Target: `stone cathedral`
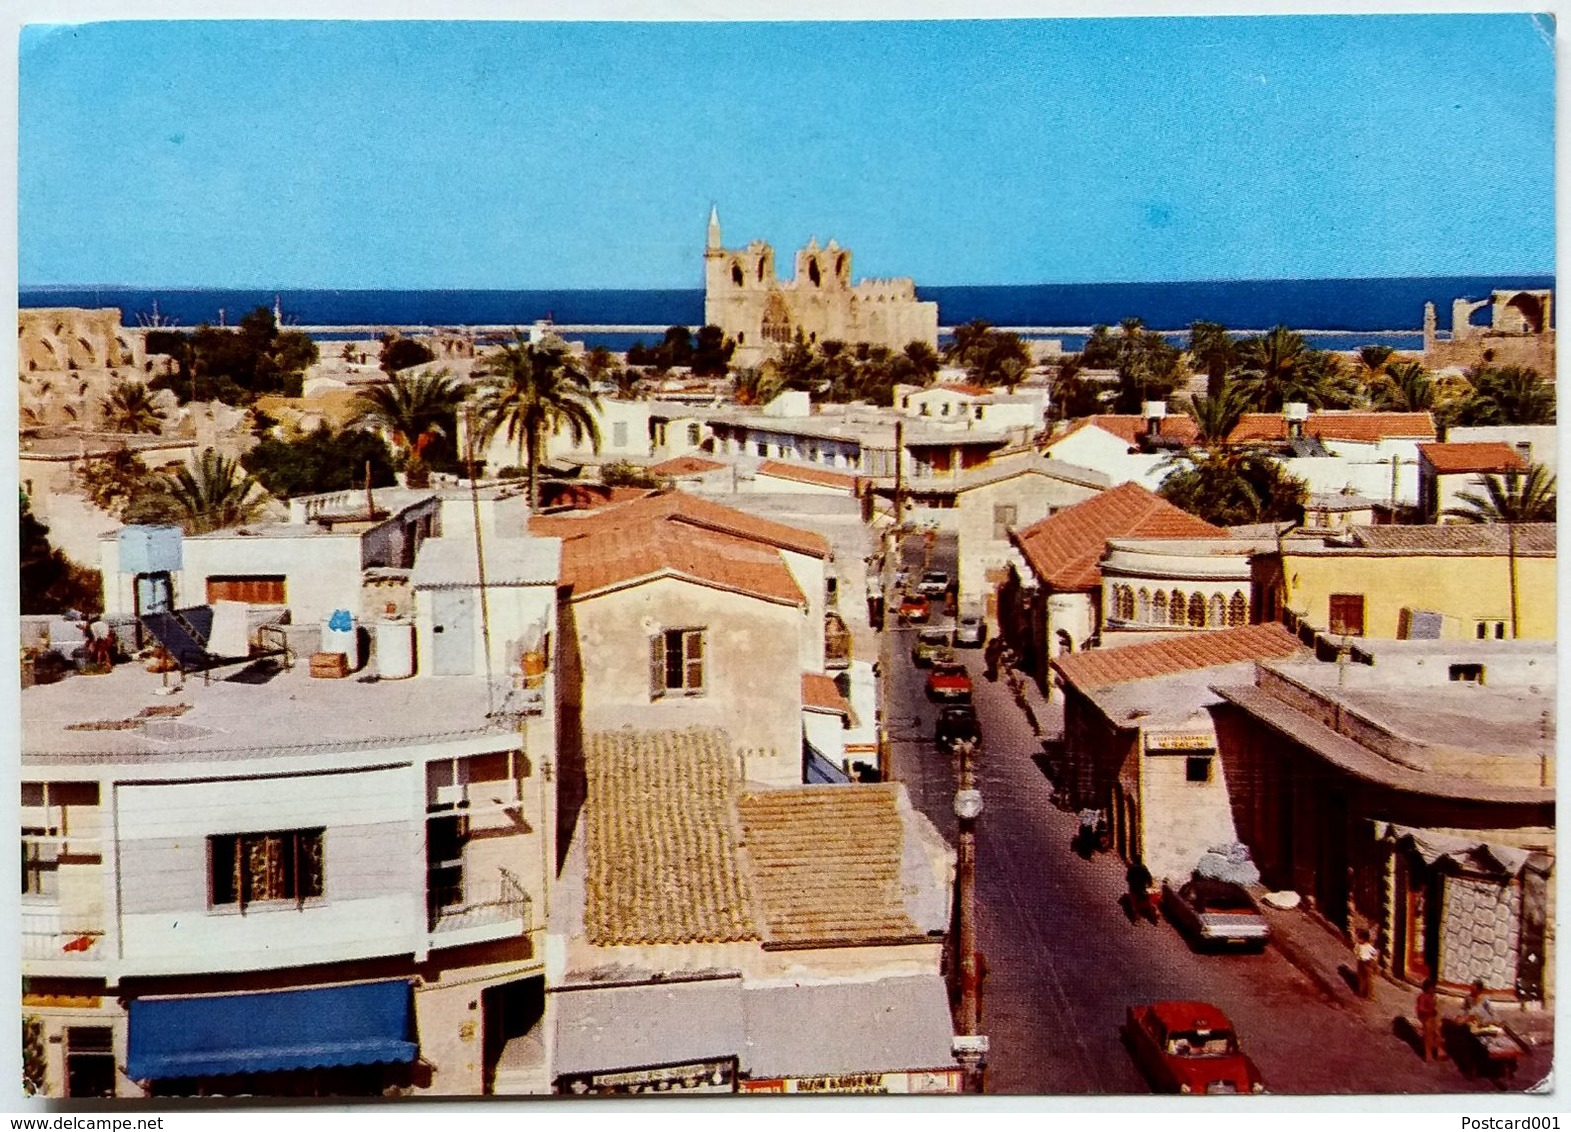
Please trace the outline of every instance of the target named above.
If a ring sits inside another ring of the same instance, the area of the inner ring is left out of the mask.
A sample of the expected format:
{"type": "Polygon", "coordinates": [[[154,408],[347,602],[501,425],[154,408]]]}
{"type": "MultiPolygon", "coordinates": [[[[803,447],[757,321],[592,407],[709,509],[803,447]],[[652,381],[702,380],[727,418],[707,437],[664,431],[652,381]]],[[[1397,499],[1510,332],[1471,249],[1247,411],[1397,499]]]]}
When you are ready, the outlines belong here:
{"type": "Polygon", "coordinates": [[[717,211],[710,210],[705,253],[705,322],[719,327],[738,344],[733,360],[738,365],[753,365],[780,352],[800,330],[809,343],[835,339],[851,345],[865,343],[900,350],[913,340],[937,347],[938,324],[937,303],[917,301],[914,282],[909,278],[851,281],[851,252],[831,239],[823,248],[813,239],[796,254],[794,279],[777,280],[773,248],[765,242],[755,240],[742,249],[723,248],[717,211]]]}

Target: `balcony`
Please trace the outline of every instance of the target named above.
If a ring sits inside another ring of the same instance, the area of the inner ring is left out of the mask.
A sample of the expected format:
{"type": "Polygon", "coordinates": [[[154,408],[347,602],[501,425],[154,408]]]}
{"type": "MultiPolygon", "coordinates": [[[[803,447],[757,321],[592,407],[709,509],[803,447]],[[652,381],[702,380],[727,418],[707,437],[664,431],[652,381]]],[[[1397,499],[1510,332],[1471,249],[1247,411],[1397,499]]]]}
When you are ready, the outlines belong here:
{"type": "Polygon", "coordinates": [[[98,922],[76,917],[62,919],[60,907],[53,905],[29,905],[24,903],[22,907],[22,958],[24,962],[48,962],[89,963],[98,961],[106,957],[102,943],[104,932],[98,922]]]}
{"type": "Polygon", "coordinates": [[[461,870],[434,868],[428,875],[428,914],[432,948],[449,947],[525,934],[532,929],[532,900],[516,876],[505,868],[498,868],[492,877],[463,877],[461,870]]]}

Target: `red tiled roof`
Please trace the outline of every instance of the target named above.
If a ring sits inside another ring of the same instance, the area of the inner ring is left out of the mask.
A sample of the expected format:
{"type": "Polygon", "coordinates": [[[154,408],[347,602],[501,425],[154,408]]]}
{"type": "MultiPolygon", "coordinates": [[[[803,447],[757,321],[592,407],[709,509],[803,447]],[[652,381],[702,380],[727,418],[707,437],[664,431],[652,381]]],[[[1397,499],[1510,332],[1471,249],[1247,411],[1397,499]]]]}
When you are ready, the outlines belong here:
{"type": "Polygon", "coordinates": [[[539,516],[530,521],[530,530],[535,534],[567,538],[589,533],[590,525],[598,524],[610,527],[630,526],[651,520],[663,520],[714,531],[820,558],[828,558],[829,545],[826,539],[817,533],[760,518],[680,491],[673,491],[648,496],[601,510],[588,517],[539,516]]]}
{"type": "MultiPolygon", "coordinates": [[[[1433,417],[1427,412],[1374,412],[1338,410],[1309,413],[1303,429],[1305,437],[1372,443],[1388,438],[1429,439],[1436,435],[1433,417]]],[[[1265,442],[1287,440],[1287,420],[1279,413],[1245,413],[1229,437],[1229,443],[1265,442]]]]}
{"type": "Polygon", "coordinates": [[[844,489],[854,493],[860,489],[861,478],[853,474],[817,468],[804,467],[766,459],[759,466],[756,474],[821,486],[844,489]]]}
{"type": "Polygon", "coordinates": [[[1512,446],[1499,441],[1419,444],[1419,452],[1439,474],[1524,472],[1529,464],[1512,446]]]}
{"type": "Polygon", "coordinates": [[[679,476],[694,475],[721,469],[727,466],[722,463],[689,455],[676,457],[650,467],[646,470],[651,474],[659,476],[679,476]]]}
{"type": "Polygon", "coordinates": [[[802,673],[802,701],[804,709],[838,713],[847,716],[851,716],[851,706],[841,694],[833,678],[826,675],[815,673],[802,673]]]}
{"type": "Polygon", "coordinates": [[[1279,624],[1271,623],[1228,629],[1188,633],[1144,644],[1096,649],[1055,659],[1051,665],[1068,684],[1087,689],[1244,661],[1287,657],[1302,650],[1302,645],[1279,624]]]}
{"type": "Polygon", "coordinates": [[[944,389],[970,396],[992,396],[996,390],[968,383],[944,383],[930,388],[944,389]]]}
{"type": "Polygon", "coordinates": [[[1224,538],[1227,532],[1176,507],[1132,481],[1067,508],[1011,535],[1033,570],[1043,583],[1058,591],[1089,591],[1100,584],[1099,562],[1105,552],[1107,539],[1122,537],[1165,538],[1224,538]]]}
{"type": "Polygon", "coordinates": [[[554,508],[569,508],[575,510],[592,510],[653,495],[653,489],[627,486],[610,486],[593,483],[572,483],[546,482],[541,485],[542,506],[554,508]]]}

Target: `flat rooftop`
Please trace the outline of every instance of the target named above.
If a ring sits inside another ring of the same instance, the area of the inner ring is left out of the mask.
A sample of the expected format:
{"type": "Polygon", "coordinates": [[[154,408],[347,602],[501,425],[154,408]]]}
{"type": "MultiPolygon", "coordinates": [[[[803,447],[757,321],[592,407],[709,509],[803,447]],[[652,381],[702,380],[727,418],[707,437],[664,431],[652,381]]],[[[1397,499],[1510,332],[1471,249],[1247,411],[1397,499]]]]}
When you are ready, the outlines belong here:
{"type": "MultiPolygon", "coordinates": [[[[312,678],[304,658],[292,668],[255,683],[254,665],[219,669],[205,685],[200,675],[187,675],[183,689],[164,695],[165,679],[136,663],[122,664],[104,676],[75,676],[21,690],[22,763],[163,763],[283,757],[421,744],[488,734],[517,734],[516,721],[486,718],[490,709],[484,677],[417,677],[393,681],[312,678]]],[[[176,685],[179,675],[171,673],[168,685],[176,685]]]]}
{"type": "Polygon", "coordinates": [[[1553,756],[1555,733],[1553,691],[1513,687],[1499,688],[1460,683],[1444,687],[1386,689],[1322,689],[1323,694],[1347,705],[1407,737],[1424,744],[1461,748],[1485,754],[1532,757],[1553,756]]]}

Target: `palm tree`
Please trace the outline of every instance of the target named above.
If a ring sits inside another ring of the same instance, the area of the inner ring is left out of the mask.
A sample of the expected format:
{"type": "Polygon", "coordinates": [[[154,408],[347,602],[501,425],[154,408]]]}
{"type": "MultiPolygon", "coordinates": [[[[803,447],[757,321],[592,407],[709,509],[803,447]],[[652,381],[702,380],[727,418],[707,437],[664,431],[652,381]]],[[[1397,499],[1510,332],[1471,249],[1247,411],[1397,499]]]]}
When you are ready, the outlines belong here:
{"type": "Polygon", "coordinates": [[[1458,492],[1456,497],[1461,505],[1445,509],[1443,515],[1474,523],[1554,522],[1556,518],[1557,506],[1556,478],[1543,464],[1531,464],[1526,472],[1516,472],[1481,477],[1482,493],[1474,491],[1458,492]]]}
{"type": "Polygon", "coordinates": [[[555,345],[532,346],[520,331],[515,331],[515,341],[487,359],[476,370],[487,378],[473,406],[484,443],[504,429],[508,440],[517,444],[520,462],[525,463],[531,507],[539,508],[537,474],[546,436],[566,424],[575,445],[587,437],[597,453],[602,442],[596,418],[600,405],[586,377],[565,350],[555,345]]]}
{"type": "Polygon", "coordinates": [[[1382,379],[1389,371],[1389,363],[1395,352],[1392,347],[1378,344],[1368,344],[1357,351],[1359,377],[1366,388],[1374,389],[1380,385],[1382,379]]]}
{"type": "Polygon", "coordinates": [[[387,430],[395,446],[406,454],[406,481],[412,487],[425,487],[429,482],[429,472],[423,460],[424,450],[435,437],[446,434],[453,416],[463,399],[462,391],[445,370],[415,372],[397,372],[387,381],[361,393],[354,402],[358,412],[351,423],[355,425],[371,424],[387,430]]]}
{"type": "Polygon", "coordinates": [[[733,376],[734,388],[734,398],[738,404],[746,406],[757,406],[766,404],[779,394],[785,385],[784,378],[773,364],[768,363],[760,367],[747,367],[736,370],[733,376]]]}
{"type": "Polygon", "coordinates": [[[1300,399],[1311,399],[1304,395],[1312,391],[1303,388],[1302,375],[1308,350],[1304,337],[1284,326],[1278,326],[1259,336],[1245,339],[1238,344],[1238,358],[1241,371],[1238,381],[1240,392],[1254,407],[1264,411],[1280,411],[1285,402],[1300,399]]]}
{"type": "Polygon", "coordinates": [[[1372,384],[1373,399],[1377,409],[1418,412],[1432,410],[1435,406],[1435,389],[1433,379],[1420,362],[1407,361],[1387,366],[1380,378],[1372,384]]]}
{"type": "Polygon", "coordinates": [[[139,382],[121,381],[115,384],[101,403],[106,425],[111,431],[132,434],[160,432],[167,415],[156,406],[146,385],[139,382]]]}
{"type": "Polygon", "coordinates": [[[1194,396],[1186,409],[1197,425],[1197,437],[1201,444],[1207,447],[1219,447],[1225,445],[1248,407],[1246,402],[1231,383],[1224,383],[1219,392],[1206,396],[1194,396]]]}
{"type": "Polygon", "coordinates": [[[918,384],[927,385],[940,368],[941,360],[936,350],[925,341],[913,340],[907,344],[903,351],[903,356],[909,364],[911,373],[916,376],[918,384]]]}
{"type": "Polygon", "coordinates": [[[1486,367],[1468,373],[1473,391],[1461,409],[1459,423],[1471,425],[1512,424],[1554,424],[1556,411],[1554,387],[1543,379],[1536,369],[1517,366],[1506,366],[1498,368],[1486,367]]]}
{"type": "Polygon", "coordinates": [[[1191,324],[1188,349],[1193,369],[1207,374],[1207,393],[1212,399],[1219,396],[1236,361],[1236,345],[1222,324],[1206,321],[1196,321],[1191,324]]]}
{"type": "Polygon", "coordinates": [[[193,467],[183,466],[164,478],[162,493],[167,497],[187,534],[194,535],[238,525],[256,519],[267,505],[268,498],[254,477],[246,473],[238,463],[207,447],[193,467]]]}

